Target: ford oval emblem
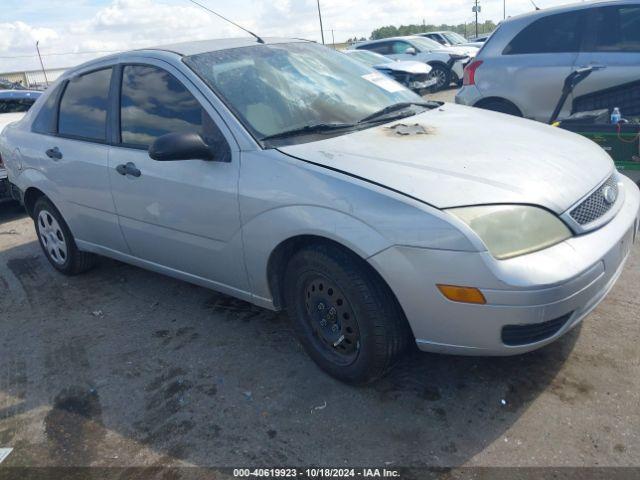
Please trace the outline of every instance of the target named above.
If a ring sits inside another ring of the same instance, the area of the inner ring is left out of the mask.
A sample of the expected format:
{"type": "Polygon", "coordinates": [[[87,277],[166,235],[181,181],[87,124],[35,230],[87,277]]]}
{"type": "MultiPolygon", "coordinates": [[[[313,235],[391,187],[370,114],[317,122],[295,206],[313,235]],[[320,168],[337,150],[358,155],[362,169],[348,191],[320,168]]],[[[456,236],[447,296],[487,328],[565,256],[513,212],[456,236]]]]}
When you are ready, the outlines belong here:
{"type": "Polygon", "coordinates": [[[617,199],[617,190],[611,186],[606,186],[603,190],[602,192],[605,202],[610,205],[614,203],[617,199]]]}

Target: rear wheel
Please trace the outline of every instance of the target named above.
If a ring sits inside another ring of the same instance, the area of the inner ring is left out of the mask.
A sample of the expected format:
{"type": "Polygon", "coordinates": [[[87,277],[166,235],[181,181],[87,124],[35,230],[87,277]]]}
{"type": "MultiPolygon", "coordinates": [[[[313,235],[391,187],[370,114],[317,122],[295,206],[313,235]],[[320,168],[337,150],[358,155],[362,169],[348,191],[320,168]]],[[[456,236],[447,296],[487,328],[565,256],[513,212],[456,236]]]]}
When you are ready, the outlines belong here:
{"type": "Polygon", "coordinates": [[[521,111],[512,103],[506,100],[497,99],[493,99],[487,101],[476,104],[476,107],[497,112],[511,115],[519,117],[523,116],[521,111]]]}
{"type": "Polygon", "coordinates": [[[73,237],[66,223],[57,209],[48,199],[42,197],[36,201],[34,208],[34,222],[40,245],[45,255],[53,267],[64,274],[69,275],[79,274],[91,268],[95,263],[95,256],[89,253],[78,250],[73,237]]]}
{"type": "Polygon", "coordinates": [[[377,275],[363,260],[336,246],[321,244],[305,248],[294,255],[288,264],[285,275],[286,302],[290,317],[298,337],[310,356],[322,369],[340,380],[350,383],[365,383],[381,377],[407,347],[410,335],[406,320],[393,294],[377,275]]]}

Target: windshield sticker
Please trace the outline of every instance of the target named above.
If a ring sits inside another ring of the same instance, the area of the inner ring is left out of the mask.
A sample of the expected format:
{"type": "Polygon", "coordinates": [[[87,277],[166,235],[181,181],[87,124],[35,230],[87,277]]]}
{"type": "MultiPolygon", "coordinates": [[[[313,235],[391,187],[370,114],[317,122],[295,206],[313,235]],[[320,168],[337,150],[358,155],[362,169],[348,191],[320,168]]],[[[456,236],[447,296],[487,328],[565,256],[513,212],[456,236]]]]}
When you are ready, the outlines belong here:
{"type": "Polygon", "coordinates": [[[406,89],[400,84],[380,73],[370,73],[372,74],[363,75],[362,78],[391,93],[395,93],[406,89]]]}

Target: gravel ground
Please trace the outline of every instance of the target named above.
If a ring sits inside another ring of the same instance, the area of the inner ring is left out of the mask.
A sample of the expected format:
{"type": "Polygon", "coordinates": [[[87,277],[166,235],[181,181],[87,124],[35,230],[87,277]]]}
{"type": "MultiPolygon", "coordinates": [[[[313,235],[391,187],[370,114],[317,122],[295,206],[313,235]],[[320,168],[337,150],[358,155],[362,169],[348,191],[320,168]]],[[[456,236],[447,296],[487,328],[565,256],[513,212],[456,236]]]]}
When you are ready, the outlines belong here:
{"type": "Polygon", "coordinates": [[[85,275],[67,279],[53,270],[40,252],[31,222],[18,207],[0,204],[0,446],[14,449],[2,466],[270,466],[282,465],[367,466],[640,466],[640,323],[638,289],[640,282],[640,246],[636,246],[623,274],[612,292],[578,329],[540,351],[513,358],[469,358],[412,352],[384,380],[360,389],[340,384],[319,371],[293,338],[285,315],[272,313],[214,292],[107,259],[85,275]]]}

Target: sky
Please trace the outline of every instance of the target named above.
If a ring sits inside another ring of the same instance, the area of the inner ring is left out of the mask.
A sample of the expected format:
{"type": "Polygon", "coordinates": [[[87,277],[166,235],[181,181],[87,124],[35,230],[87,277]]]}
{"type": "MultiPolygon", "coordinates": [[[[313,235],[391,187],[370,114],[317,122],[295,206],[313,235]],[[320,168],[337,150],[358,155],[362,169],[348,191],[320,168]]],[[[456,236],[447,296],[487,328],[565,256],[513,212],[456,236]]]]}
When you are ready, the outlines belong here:
{"type": "MultiPolygon", "coordinates": [[[[2,10],[0,16],[0,72],[31,70],[39,68],[35,46],[38,41],[46,68],[68,67],[110,52],[192,40],[243,36],[243,32],[185,0],[2,0],[2,10]]],[[[457,24],[472,20],[472,0],[320,0],[323,17],[326,42],[331,42],[332,31],[336,42],[342,42],[355,35],[368,37],[373,29],[381,26],[420,23],[424,20],[428,24],[457,24]]],[[[197,0],[202,3],[262,36],[300,37],[320,41],[320,35],[316,0],[197,0]]],[[[503,0],[479,0],[482,10],[480,20],[501,20],[503,15],[503,0]]],[[[533,10],[531,0],[506,0],[507,17],[533,10]]],[[[539,7],[544,8],[570,3],[570,0],[534,0],[539,7]]]]}

